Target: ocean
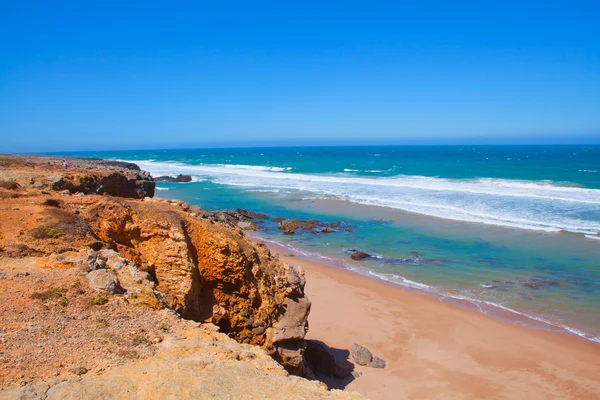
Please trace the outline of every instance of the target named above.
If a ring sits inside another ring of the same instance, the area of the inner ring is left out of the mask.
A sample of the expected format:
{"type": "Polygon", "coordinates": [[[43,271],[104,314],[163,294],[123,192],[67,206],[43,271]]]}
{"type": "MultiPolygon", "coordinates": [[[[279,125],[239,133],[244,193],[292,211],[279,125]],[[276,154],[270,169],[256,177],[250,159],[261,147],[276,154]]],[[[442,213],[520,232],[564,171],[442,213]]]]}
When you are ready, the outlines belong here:
{"type": "Polygon", "coordinates": [[[600,146],[359,146],[353,147],[306,147],[163,150],[60,153],[66,155],[133,161],[155,176],[185,174],[193,176],[191,183],[157,183],[157,196],[178,199],[210,210],[244,208],[267,214],[271,217],[315,219],[325,222],[342,222],[335,233],[283,235],[269,219],[255,237],[337,268],[343,268],[394,285],[518,324],[540,329],[569,332],[600,343],[600,146]],[[358,262],[349,258],[353,250],[367,252],[374,257],[358,262]]]}

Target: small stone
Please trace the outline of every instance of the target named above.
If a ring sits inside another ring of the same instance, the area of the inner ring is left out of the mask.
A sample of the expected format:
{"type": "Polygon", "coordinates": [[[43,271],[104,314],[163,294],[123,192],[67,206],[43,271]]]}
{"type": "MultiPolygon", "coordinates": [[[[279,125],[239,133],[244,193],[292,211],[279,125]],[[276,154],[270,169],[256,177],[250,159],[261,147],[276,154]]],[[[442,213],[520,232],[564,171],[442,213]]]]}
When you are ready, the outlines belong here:
{"type": "Polygon", "coordinates": [[[255,335],[260,335],[264,333],[265,329],[264,327],[257,327],[252,330],[252,333],[255,335]]]}
{"type": "Polygon", "coordinates": [[[48,191],[44,190],[40,190],[40,194],[46,195],[50,195],[50,193],[48,191]]]}
{"type": "Polygon", "coordinates": [[[88,371],[88,369],[84,367],[79,367],[72,369],[70,372],[76,375],[80,376],[86,374],[88,371]]]}
{"type": "Polygon", "coordinates": [[[373,368],[380,368],[382,369],[386,367],[386,362],[382,359],[376,356],[375,355],[369,366],[373,368]]]}

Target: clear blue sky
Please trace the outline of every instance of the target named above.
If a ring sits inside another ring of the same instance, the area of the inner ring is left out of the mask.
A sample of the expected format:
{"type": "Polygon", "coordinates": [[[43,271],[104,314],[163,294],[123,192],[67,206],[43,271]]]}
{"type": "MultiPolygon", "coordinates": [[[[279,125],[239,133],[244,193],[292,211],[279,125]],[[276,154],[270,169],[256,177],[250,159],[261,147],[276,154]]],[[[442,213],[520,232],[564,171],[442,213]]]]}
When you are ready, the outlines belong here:
{"type": "Polygon", "coordinates": [[[600,143],[600,1],[410,1],[402,2],[222,1],[172,2],[142,1],[56,1],[3,1],[0,6],[0,151],[32,151],[157,148],[236,145],[358,143],[502,143],[513,142],[600,143]]]}

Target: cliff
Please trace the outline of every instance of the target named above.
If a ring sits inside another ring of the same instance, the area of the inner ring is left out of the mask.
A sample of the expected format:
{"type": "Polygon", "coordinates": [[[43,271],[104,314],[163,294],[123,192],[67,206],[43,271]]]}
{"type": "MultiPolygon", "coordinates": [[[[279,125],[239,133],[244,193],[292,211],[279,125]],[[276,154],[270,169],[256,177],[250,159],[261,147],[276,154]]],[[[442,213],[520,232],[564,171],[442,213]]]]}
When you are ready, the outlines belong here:
{"type": "MultiPolygon", "coordinates": [[[[149,319],[155,322],[157,310],[163,309],[195,324],[214,324],[221,333],[185,327],[186,332],[161,344],[152,341],[161,334],[155,328],[145,328],[144,340],[157,348],[155,356],[129,348],[114,350],[111,354],[133,351],[140,357],[150,357],[138,362],[161,376],[160,382],[148,376],[141,382],[161,386],[178,370],[181,377],[192,374],[202,381],[203,368],[188,368],[210,342],[228,343],[226,352],[244,354],[251,349],[254,356],[241,361],[257,360],[257,353],[269,355],[293,375],[302,375],[310,302],[304,294],[304,272],[279,260],[264,247],[249,240],[239,228],[221,222],[220,214],[208,212],[181,202],[152,199],[154,184],[152,177],[132,164],[68,158],[68,169],[62,165],[62,159],[50,157],[0,156],[0,278],[0,289],[7,293],[19,287],[12,302],[24,306],[22,313],[5,307],[2,317],[13,320],[0,334],[20,341],[16,332],[33,329],[31,338],[42,335],[40,328],[30,328],[53,311],[52,304],[64,312],[55,315],[57,322],[74,309],[79,331],[97,335],[97,330],[90,328],[90,312],[116,307],[114,311],[135,308],[130,315],[139,315],[140,322],[149,319]],[[169,367],[165,362],[176,356],[190,359],[169,367]],[[33,276],[38,276],[35,285],[18,285],[33,276]]],[[[267,390],[269,383],[312,390],[329,395],[316,383],[287,376],[283,369],[270,362],[266,376],[264,362],[242,365],[238,356],[232,356],[239,368],[225,365],[219,357],[219,371],[229,371],[224,376],[234,379],[236,369],[251,381],[265,378],[265,385],[255,384],[257,390],[267,390]]],[[[6,370],[4,385],[15,382],[50,385],[48,380],[55,371],[30,371],[29,366],[17,361],[8,371],[28,371],[12,377],[6,370]]],[[[90,386],[101,388],[108,375],[113,383],[124,373],[115,366],[132,360],[116,356],[113,363],[96,363],[113,369],[102,378],[86,376],[90,386]]],[[[64,398],[64,393],[81,393],[94,397],[76,381],[60,379],[63,392],[55,391],[57,398],[64,398]]],[[[84,359],[73,361],[73,366],[101,356],[106,349],[96,343],[84,359]]],[[[132,393],[147,393],[136,382],[123,378],[118,383],[132,393]]],[[[68,322],[58,326],[44,327],[43,331],[65,339],[68,322]]],[[[22,349],[3,340],[0,354],[18,355],[22,349]]],[[[65,357],[60,346],[53,346],[47,358],[48,362],[65,357]]],[[[180,393],[194,394],[195,386],[180,393]]],[[[133,365],[125,368],[129,371],[138,370],[133,365]]],[[[111,321],[112,312],[102,318],[111,321]]],[[[65,373],[57,366],[60,377],[65,373]]]]}

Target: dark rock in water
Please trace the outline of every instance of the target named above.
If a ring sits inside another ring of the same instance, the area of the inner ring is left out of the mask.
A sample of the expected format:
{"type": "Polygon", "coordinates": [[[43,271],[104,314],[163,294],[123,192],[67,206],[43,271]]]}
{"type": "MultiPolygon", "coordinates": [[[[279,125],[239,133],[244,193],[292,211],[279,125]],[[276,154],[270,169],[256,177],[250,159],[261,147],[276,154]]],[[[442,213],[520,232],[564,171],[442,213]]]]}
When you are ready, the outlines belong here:
{"type": "Polygon", "coordinates": [[[282,231],[285,234],[291,235],[296,233],[295,232],[299,229],[300,229],[302,225],[302,221],[301,221],[297,219],[284,220],[278,223],[278,229],[282,231]]]}
{"type": "Polygon", "coordinates": [[[319,225],[319,220],[309,220],[289,219],[285,219],[279,222],[278,229],[280,230],[285,234],[295,234],[297,230],[303,230],[312,231],[317,229],[319,225]]]}
{"type": "Polygon", "coordinates": [[[277,223],[279,223],[285,220],[285,218],[277,217],[278,218],[274,218],[270,221],[277,223]]]}
{"type": "Polygon", "coordinates": [[[269,216],[263,213],[259,213],[247,210],[242,208],[238,208],[237,211],[240,215],[249,219],[267,219],[269,216]]]}
{"type": "Polygon", "coordinates": [[[376,356],[374,356],[369,366],[373,368],[378,368],[382,369],[386,367],[386,362],[382,359],[376,356]]]}
{"type": "Polygon", "coordinates": [[[326,227],[321,230],[321,233],[333,233],[336,231],[330,228],[326,227]]]}
{"type": "Polygon", "coordinates": [[[359,251],[356,251],[352,253],[350,257],[354,260],[362,260],[371,257],[371,255],[370,254],[359,251]]]}
{"type": "Polygon", "coordinates": [[[344,232],[352,232],[352,229],[348,227],[345,227],[344,230],[344,232]]]}
{"type": "Polygon", "coordinates": [[[343,379],[349,376],[353,370],[352,365],[346,362],[347,366],[337,362],[337,361],[331,349],[322,342],[313,340],[306,340],[307,345],[304,354],[304,362],[308,364],[305,366],[311,369],[313,375],[320,374],[330,377],[343,379]]]}
{"type": "Polygon", "coordinates": [[[362,346],[357,344],[353,344],[351,348],[350,353],[354,361],[358,364],[363,366],[367,366],[371,363],[373,359],[373,355],[370,350],[362,346]]]}
{"type": "Polygon", "coordinates": [[[154,178],[155,181],[174,182],[181,182],[185,183],[193,181],[191,176],[179,174],[175,177],[167,176],[162,176],[154,178]]]}
{"type": "Polygon", "coordinates": [[[331,227],[334,228],[341,226],[342,222],[338,222],[340,221],[331,223],[331,227]]]}

